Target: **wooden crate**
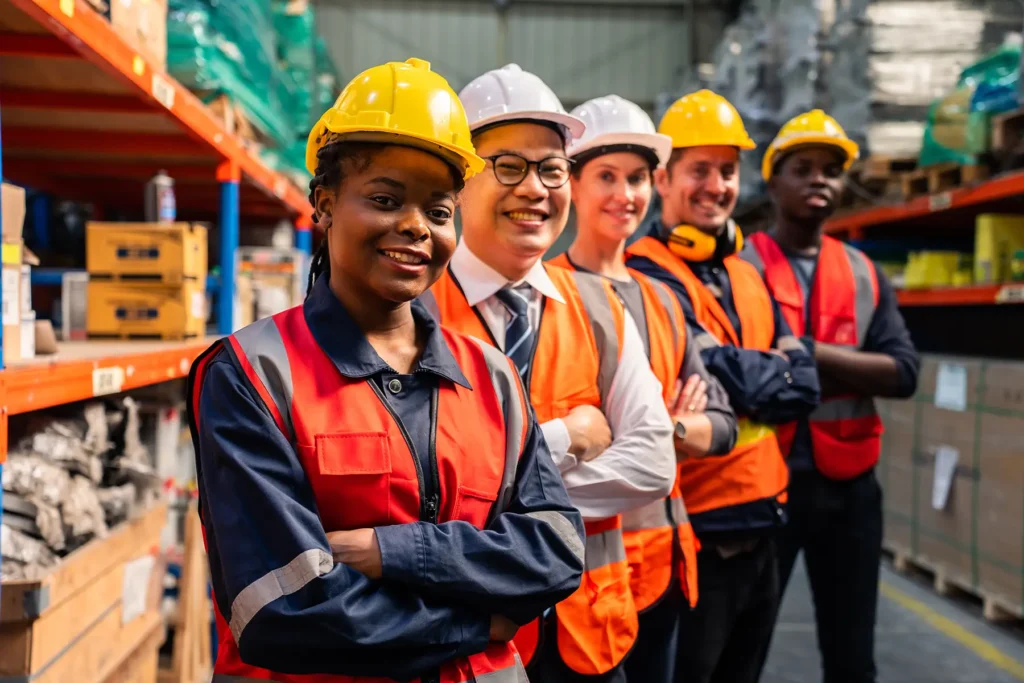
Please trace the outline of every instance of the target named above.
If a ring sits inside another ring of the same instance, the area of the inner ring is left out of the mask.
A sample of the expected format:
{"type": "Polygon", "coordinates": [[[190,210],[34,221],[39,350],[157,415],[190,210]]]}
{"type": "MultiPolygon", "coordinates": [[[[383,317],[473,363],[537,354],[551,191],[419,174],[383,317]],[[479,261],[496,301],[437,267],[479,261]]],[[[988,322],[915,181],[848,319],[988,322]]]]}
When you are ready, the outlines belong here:
{"type": "Polygon", "coordinates": [[[158,683],[201,683],[208,680],[212,670],[211,651],[211,634],[212,606],[207,591],[209,579],[207,557],[204,549],[201,524],[196,508],[191,507],[185,517],[185,549],[178,594],[178,609],[170,621],[175,630],[173,654],[168,666],[159,671],[158,683]]]}
{"type": "MultiPolygon", "coordinates": [[[[158,553],[161,530],[166,520],[166,505],[160,503],[139,517],[116,528],[105,538],[95,540],[66,558],[43,579],[5,582],[0,590],[0,679],[31,680],[35,683],[105,683],[138,649],[163,638],[163,622],[158,609],[164,564],[155,558],[148,572],[140,575],[129,566],[134,560],[158,553]],[[123,599],[144,590],[145,600],[140,612],[127,614],[129,609],[123,599]],[[126,583],[126,573],[134,580],[126,583]]],[[[137,676],[126,681],[146,680],[137,676]]]]}
{"type": "Polygon", "coordinates": [[[990,169],[984,165],[961,165],[953,163],[946,163],[922,168],[903,174],[901,179],[903,198],[907,200],[924,195],[935,194],[986,180],[990,174],[990,169]]]}

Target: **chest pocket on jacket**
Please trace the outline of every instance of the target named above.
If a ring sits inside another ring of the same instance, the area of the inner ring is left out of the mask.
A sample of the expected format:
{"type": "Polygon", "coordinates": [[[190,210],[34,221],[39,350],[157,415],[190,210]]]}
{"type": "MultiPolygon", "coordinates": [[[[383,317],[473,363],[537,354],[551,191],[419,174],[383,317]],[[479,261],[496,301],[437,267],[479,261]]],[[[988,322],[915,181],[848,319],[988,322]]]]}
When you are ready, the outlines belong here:
{"type": "Polygon", "coordinates": [[[390,448],[386,432],[346,432],[315,434],[313,447],[299,446],[310,478],[322,522],[327,532],[376,526],[390,523],[392,465],[390,448]]]}

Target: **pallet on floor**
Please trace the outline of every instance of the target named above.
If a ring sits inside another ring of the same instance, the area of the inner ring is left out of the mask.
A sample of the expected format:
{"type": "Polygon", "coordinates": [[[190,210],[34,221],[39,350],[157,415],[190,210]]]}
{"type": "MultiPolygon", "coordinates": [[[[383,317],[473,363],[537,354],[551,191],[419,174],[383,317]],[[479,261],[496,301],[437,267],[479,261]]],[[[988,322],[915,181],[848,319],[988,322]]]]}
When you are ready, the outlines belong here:
{"type": "Polygon", "coordinates": [[[968,579],[947,568],[920,555],[912,555],[909,550],[887,542],[882,549],[891,559],[893,568],[899,573],[924,579],[930,581],[936,594],[957,599],[964,599],[981,605],[983,617],[987,620],[993,622],[1019,621],[1024,619],[1024,611],[1001,598],[990,594],[975,585],[968,579]]]}

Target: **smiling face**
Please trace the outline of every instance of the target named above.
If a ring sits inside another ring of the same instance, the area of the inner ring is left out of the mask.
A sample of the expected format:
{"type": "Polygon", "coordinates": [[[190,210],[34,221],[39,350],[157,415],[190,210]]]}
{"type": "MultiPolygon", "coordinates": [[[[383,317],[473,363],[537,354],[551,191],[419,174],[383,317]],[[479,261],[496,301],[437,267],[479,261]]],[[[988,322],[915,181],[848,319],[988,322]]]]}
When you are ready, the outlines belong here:
{"type": "Polygon", "coordinates": [[[665,226],[672,227],[681,224],[692,225],[710,234],[717,234],[725,224],[735,208],[739,192],[739,152],[735,147],[721,146],[707,146],[677,150],[666,168],[658,169],[655,173],[655,182],[662,201],[662,213],[665,226]]]}
{"type": "MultiPolygon", "coordinates": [[[[542,184],[537,166],[531,166],[525,178],[518,185],[510,186],[500,183],[495,174],[494,162],[489,160],[485,169],[468,181],[462,199],[463,239],[475,255],[510,280],[518,280],[544,255],[565,228],[570,208],[570,188],[568,182],[554,190],[542,184]]],[[[485,158],[506,154],[518,155],[533,162],[565,156],[563,140],[555,130],[544,125],[531,123],[513,123],[492,128],[474,137],[473,141],[478,155],[485,158]]]]}
{"type": "Polygon", "coordinates": [[[363,297],[374,297],[382,302],[401,303],[417,298],[439,278],[451,257],[456,243],[454,216],[457,190],[452,168],[436,156],[413,148],[391,145],[363,152],[342,162],[342,179],[337,187],[317,187],[315,201],[318,214],[327,219],[332,288],[363,297]]]}
{"type": "Polygon", "coordinates": [[[798,148],[783,158],[776,168],[769,183],[769,189],[781,213],[788,218],[799,223],[819,224],[833,213],[843,190],[843,155],[838,149],[825,146],[798,148]]]}
{"type": "Polygon", "coordinates": [[[587,161],[577,175],[572,178],[572,197],[576,210],[581,235],[592,235],[611,242],[623,242],[635,232],[646,213],[652,194],[652,178],[648,161],[638,154],[631,152],[613,152],[587,161]]]}

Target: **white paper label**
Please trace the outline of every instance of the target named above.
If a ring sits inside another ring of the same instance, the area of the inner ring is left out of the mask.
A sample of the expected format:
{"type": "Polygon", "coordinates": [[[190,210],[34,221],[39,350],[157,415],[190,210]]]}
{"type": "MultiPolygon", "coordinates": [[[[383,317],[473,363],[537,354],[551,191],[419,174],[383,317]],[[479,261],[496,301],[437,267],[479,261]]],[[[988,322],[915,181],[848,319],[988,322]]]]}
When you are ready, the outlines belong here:
{"type": "Polygon", "coordinates": [[[66,16],[70,17],[74,17],[75,7],[75,0],[60,0],[59,6],[61,10],[66,16]]]}
{"type": "Polygon", "coordinates": [[[125,564],[122,595],[122,623],[127,624],[145,612],[146,608],[151,575],[155,564],[155,556],[148,555],[125,564]]]}
{"type": "Polygon", "coordinates": [[[175,90],[172,84],[158,73],[153,73],[151,90],[155,99],[168,109],[172,109],[174,104],[175,96],[175,90]]]}
{"type": "Polygon", "coordinates": [[[940,363],[938,369],[934,402],[937,407],[962,412],[967,409],[967,369],[962,365],[946,363],[940,363]]]}
{"type": "Polygon", "coordinates": [[[2,325],[7,326],[20,325],[21,319],[20,303],[21,303],[19,288],[21,276],[19,268],[5,266],[2,270],[2,325]]]}
{"type": "Polygon", "coordinates": [[[205,295],[201,292],[192,292],[191,311],[191,316],[195,318],[201,318],[205,320],[205,295]]]}
{"type": "Polygon", "coordinates": [[[935,456],[932,498],[932,507],[936,510],[944,510],[948,501],[959,458],[959,452],[956,448],[946,445],[941,445],[936,448],[935,456]]]}
{"type": "Polygon", "coordinates": [[[123,369],[119,366],[104,368],[97,368],[93,370],[92,378],[93,382],[93,395],[98,396],[117,393],[121,392],[124,381],[125,374],[123,369]]]}
{"type": "Polygon", "coordinates": [[[1024,285],[1003,285],[997,293],[996,298],[996,303],[1007,304],[1015,304],[1024,302],[1024,285]]]}

